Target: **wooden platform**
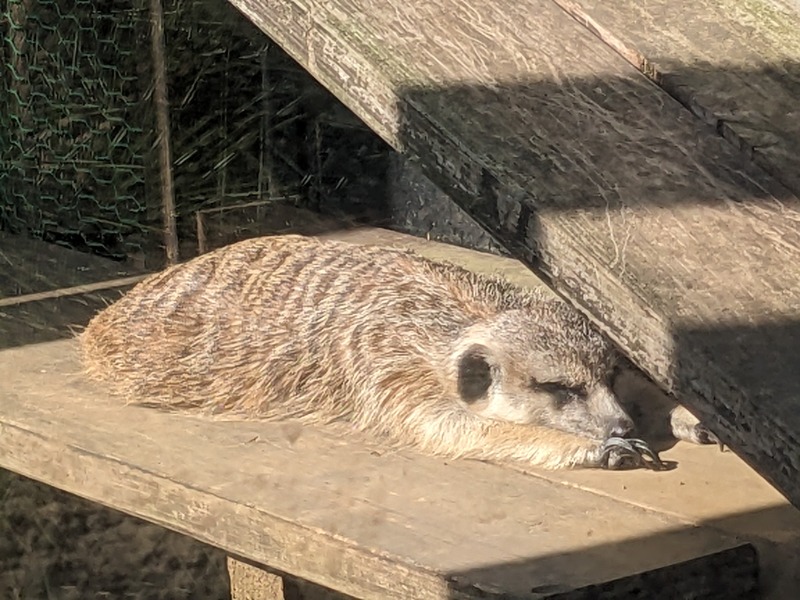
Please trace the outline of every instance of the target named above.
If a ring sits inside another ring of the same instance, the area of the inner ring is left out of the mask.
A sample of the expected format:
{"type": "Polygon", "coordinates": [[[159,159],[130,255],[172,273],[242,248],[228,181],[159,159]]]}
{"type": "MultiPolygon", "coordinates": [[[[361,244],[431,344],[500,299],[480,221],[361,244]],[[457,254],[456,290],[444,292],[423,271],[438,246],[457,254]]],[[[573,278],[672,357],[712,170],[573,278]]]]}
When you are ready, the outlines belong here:
{"type": "Polygon", "coordinates": [[[800,384],[795,372],[800,360],[800,244],[797,175],[797,66],[800,62],[800,14],[780,0],[745,3],[723,0],[680,7],[675,2],[605,3],[576,0],[484,1],[336,0],[320,3],[303,0],[230,0],[394,147],[419,161],[426,173],[522,259],[549,279],[553,286],[598,322],[665,389],[674,391],[746,460],[800,507],[800,384]],[[641,73],[640,66],[662,84],[660,88],[641,73]]]}
{"type": "MultiPolygon", "coordinates": [[[[216,422],[114,404],[79,375],[71,339],[18,345],[0,351],[0,466],[195,537],[243,558],[361,598],[590,598],[673,598],[684,591],[698,598],[752,598],[756,563],[748,542],[758,549],[765,598],[782,598],[799,584],[800,513],[732,453],[678,443],[662,457],[677,461],[678,469],[666,472],[520,472],[476,462],[433,460],[410,452],[387,453],[378,446],[323,430],[290,424],[216,422]]],[[[353,241],[407,246],[434,258],[449,259],[479,271],[498,272],[522,285],[542,286],[519,262],[377,230],[357,230],[329,235],[353,241]]]]}

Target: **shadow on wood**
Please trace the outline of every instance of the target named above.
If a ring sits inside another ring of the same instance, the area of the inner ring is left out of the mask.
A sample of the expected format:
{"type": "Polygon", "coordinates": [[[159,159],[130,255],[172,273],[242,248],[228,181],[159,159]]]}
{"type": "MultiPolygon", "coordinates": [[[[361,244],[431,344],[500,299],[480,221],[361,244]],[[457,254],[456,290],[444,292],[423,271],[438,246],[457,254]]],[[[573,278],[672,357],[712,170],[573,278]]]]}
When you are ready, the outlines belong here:
{"type": "MultiPolygon", "coordinates": [[[[498,74],[492,86],[438,83],[398,91],[398,145],[414,156],[426,175],[448,192],[465,211],[572,303],[591,316],[637,365],[700,415],[710,419],[721,437],[796,504],[800,498],[797,452],[800,435],[800,413],[796,405],[798,355],[790,343],[800,317],[800,199],[677,102],[642,77],[610,74],[607,78],[575,76],[567,80],[505,83],[498,74]]],[[[800,88],[800,65],[785,64],[767,67],[785,73],[787,84],[800,88]]]]}
{"type": "MultiPolygon", "coordinates": [[[[451,574],[452,579],[464,582],[469,581],[496,582],[496,590],[486,589],[486,598],[500,597],[498,591],[518,585],[516,598],[531,598],[547,597],[562,600],[606,598],[611,590],[625,598],[676,597],[711,598],[788,598],[794,594],[800,579],[800,513],[791,506],[776,506],[705,521],[697,525],[721,531],[759,531],[764,537],[759,540],[751,538],[757,549],[757,559],[751,546],[741,546],[736,551],[743,562],[734,567],[720,554],[704,565],[698,560],[695,571],[689,564],[641,574],[641,578],[633,577],[627,582],[616,581],[572,591],[554,575],[553,565],[563,560],[574,565],[575,573],[579,573],[588,565],[601,565],[640,553],[649,553],[683,543],[684,529],[649,538],[633,539],[613,545],[601,545],[582,548],[574,552],[534,561],[522,560],[451,574]],[[547,582],[534,589],[524,589],[522,582],[537,572],[539,580],[547,582]],[[749,578],[755,575],[760,580],[757,588],[749,584],[749,578]],[[748,559],[757,560],[762,566],[748,565],[748,559]],[[658,589],[663,596],[652,595],[658,589]]],[[[587,540],[592,537],[592,522],[586,522],[587,540]]],[[[452,598],[460,598],[459,593],[453,592],[452,598]]]]}
{"type": "Polygon", "coordinates": [[[767,322],[738,325],[733,317],[730,324],[708,325],[696,328],[676,328],[674,334],[676,342],[674,364],[674,381],[685,389],[684,396],[698,415],[716,431],[723,432],[724,439],[754,468],[779,488],[789,480],[796,480],[800,462],[800,356],[800,321],[773,319],[767,322]],[[723,372],[715,371],[722,365],[726,368],[723,372]]]}
{"type": "MultiPolygon", "coordinates": [[[[217,594],[228,586],[224,565],[224,552],[187,539],[181,540],[148,524],[19,477],[5,494],[7,501],[3,523],[7,548],[3,559],[17,565],[14,554],[15,544],[29,544],[24,551],[37,559],[28,567],[20,561],[16,572],[6,572],[0,580],[0,586],[14,582],[17,590],[29,595],[43,583],[35,579],[37,572],[27,573],[18,569],[33,568],[46,572],[50,585],[84,597],[113,590],[143,597],[188,597],[202,589],[216,591],[212,597],[222,600],[228,596],[217,594]],[[23,524],[42,520],[49,523],[43,538],[33,542],[23,524]],[[97,558],[114,547],[114,555],[97,558]],[[102,530],[95,530],[90,524],[103,523],[102,530]],[[121,578],[123,571],[136,576],[121,578]],[[84,522],[89,526],[83,531],[79,525],[84,522]],[[17,509],[27,502],[24,513],[17,509]],[[28,500],[18,492],[29,493],[28,500]]],[[[576,593],[557,592],[564,584],[552,576],[536,587],[540,595],[522,593],[518,598],[577,598],[616,597],[615,586],[627,588],[638,586],[648,598],[657,583],[666,598],[675,597],[684,590],[694,598],[715,597],[703,594],[704,587],[723,579],[727,586],[716,597],[758,597],[751,590],[755,567],[749,547],[741,547],[733,555],[719,554],[714,559],[698,561],[695,571],[686,565],[632,578],[625,585],[619,582],[601,585],[576,593]]],[[[765,598],[788,598],[797,586],[798,567],[787,562],[792,557],[799,561],[800,531],[797,527],[800,516],[791,506],[778,506],[707,521],[699,525],[725,531],[747,530],[757,531],[766,537],[756,542],[761,570],[759,587],[765,598]],[[777,561],[784,567],[777,577],[772,563],[777,561]]],[[[463,598],[463,587],[470,581],[482,582],[483,592],[472,590],[477,597],[498,598],[497,590],[521,585],[535,573],[547,573],[550,567],[566,559],[579,574],[591,565],[615,561],[627,554],[660,552],[664,544],[681,543],[681,536],[678,531],[643,539],[634,539],[611,546],[589,546],[565,555],[491,565],[448,574],[453,598],[463,598]]],[[[285,575],[282,600],[344,600],[352,597],[285,575]]],[[[589,542],[593,535],[592,523],[586,522],[586,538],[589,542]]],[[[1,490],[11,475],[0,471],[1,490]]],[[[273,600],[273,596],[252,595],[259,598],[273,600]]]]}

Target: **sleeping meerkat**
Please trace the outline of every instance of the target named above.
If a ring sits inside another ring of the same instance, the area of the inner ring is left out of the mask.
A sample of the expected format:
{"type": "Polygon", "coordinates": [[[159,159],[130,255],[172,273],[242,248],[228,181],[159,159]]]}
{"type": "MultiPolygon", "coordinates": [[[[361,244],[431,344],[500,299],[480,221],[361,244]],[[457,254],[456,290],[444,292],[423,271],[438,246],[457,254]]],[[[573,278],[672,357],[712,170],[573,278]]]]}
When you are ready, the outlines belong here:
{"type": "Polygon", "coordinates": [[[541,291],[528,291],[447,263],[433,262],[411,252],[293,235],[254,238],[230,245],[149,277],[93,319],[79,337],[85,371],[113,393],[139,403],[169,409],[262,418],[293,417],[312,423],[344,418],[358,428],[434,455],[481,459],[495,462],[514,461],[547,468],[576,467],[621,468],[662,465],[657,456],[643,441],[629,438],[635,425],[612,392],[611,382],[619,357],[613,348],[577,310],[541,291]]]}

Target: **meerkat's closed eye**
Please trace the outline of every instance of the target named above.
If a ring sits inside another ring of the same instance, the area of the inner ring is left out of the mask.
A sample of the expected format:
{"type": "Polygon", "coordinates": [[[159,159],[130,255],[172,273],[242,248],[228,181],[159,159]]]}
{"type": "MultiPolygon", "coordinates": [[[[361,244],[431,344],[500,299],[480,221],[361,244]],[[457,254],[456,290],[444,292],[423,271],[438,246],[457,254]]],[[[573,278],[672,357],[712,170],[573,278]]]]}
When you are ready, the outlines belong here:
{"type": "Polygon", "coordinates": [[[577,396],[586,397],[588,391],[585,384],[575,384],[564,381],[538,381],[535,377],[531,377],[530,382],[530,388],[548,392],[555,393],[565,392],[573,394],[577,396]]]}
{"type": "Polygon", "coordinates": [[[574,384],[562,381],[539,381],[535,378],[531,378],[530,385],[531,389],[542,391],[552,394],[555,399],[557,408],[563,406],[576,399],[582,400],[586,400],[588,396],[588,391],[585,385],[581,384],[574,384]]]}

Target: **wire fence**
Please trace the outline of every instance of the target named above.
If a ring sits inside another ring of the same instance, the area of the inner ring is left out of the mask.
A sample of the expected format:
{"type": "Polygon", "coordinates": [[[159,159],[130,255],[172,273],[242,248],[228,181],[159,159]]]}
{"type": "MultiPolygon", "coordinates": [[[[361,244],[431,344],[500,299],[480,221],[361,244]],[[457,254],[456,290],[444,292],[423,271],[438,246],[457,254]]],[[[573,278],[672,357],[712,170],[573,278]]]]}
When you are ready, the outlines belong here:
{"type": "MultiPolygon", "coordinates": [[[[153,270],[164,265],[164,223],[154,93],[155,68],[152,54],[149,3],[145,0],[7,0],[0,4],[0,169],[0,232],[49,242],[153,270]]],[[[353,203],[365,207],[385,168],[385,150],[377,137],[225,0],[163,0],[165,78],[168,84],[169,131],[177,229],[183,259],[197,249],[196,214],[200,211],[275,199],[324,211],[326,203],[350,210],[353,203]]],[[[258,220],[270,209],[267,201],[263,210],[247,213],[248,220],[258,220]]],[[[234,214],[214,210],[215,220],[236,218],[234,214]]]]}
{"type": "Polygon", "coordinates": [[[128,2],[117,0],[8,0],[2,6],[2,60],[5,65],[0,85],[0,229],[119,259],[142,242],[141,237],[151,223],[144,191],[146,152],[150,144],[142,83],[148,81],[147,64],[136,57],[141,40],[146,33],[147,13],[128,2]]]}

